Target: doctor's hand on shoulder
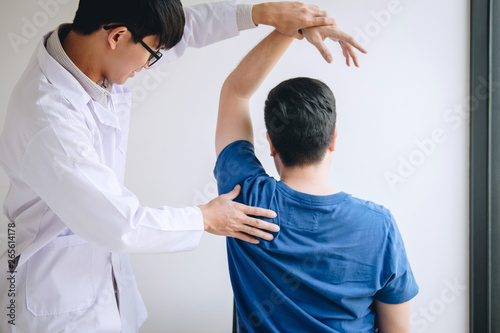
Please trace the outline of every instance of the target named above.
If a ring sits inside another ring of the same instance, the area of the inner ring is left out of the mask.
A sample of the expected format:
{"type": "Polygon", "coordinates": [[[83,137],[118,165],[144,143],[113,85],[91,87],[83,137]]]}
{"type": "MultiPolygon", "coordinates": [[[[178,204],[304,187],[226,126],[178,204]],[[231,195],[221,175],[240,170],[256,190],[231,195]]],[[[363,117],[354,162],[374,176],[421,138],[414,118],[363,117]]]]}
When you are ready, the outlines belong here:
{"type": "Polygon", "coordinates": [[[274,218],[278,215],[273,211],[256,207],[247,206],[233,201],[239,194],[242,188],[238,184],[231,192],[221,195],[207,204],[198,206],[202,212],[204,221],[205,231],[213,234],[237,238],[250,243],[257,244],[259,243],[258,237],[265,240],[272,240],[273,236],[269,233],[264,231],[279,232],[279,227],[275,224],[271,223],[255,218],[248,216],[249,215],[274,218]]]}

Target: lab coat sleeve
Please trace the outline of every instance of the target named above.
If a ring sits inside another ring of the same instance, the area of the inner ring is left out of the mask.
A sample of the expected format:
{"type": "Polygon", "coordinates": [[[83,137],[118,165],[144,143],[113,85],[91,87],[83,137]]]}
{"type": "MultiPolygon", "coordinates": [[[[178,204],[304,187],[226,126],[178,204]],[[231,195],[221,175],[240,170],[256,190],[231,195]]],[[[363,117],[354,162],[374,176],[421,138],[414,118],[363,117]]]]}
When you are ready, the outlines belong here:
{"type": "Polygon", "coordinates": [[[169,50],[162,50],[163,56],[158,63],[172,61],[182,56],[188,47],[192,47],[199,48],[239,35],[236,10],[237,5],[237,1],[225,1],[221,2],[209,3],[184,8],[186,20],[183,38],[176,46],[169,50]]]}
{"type": "Polygon", "coordinates": [[[91,134],[85,124],[80,121],[59,121],[39,131],[30,141],[23,156],[20,173],[21,179],[34,190],[37,194],[73,232],[89,242],[111,252],[120,253],[148,252],[153,253],[182,251],[192,249],[198,245],[204,229],[201,211],[196,207],[181,208],[163,207],[154,209],[140,206],[137,197],[120,183],[112,169],[101,162],[91,140],[91,134]]]}

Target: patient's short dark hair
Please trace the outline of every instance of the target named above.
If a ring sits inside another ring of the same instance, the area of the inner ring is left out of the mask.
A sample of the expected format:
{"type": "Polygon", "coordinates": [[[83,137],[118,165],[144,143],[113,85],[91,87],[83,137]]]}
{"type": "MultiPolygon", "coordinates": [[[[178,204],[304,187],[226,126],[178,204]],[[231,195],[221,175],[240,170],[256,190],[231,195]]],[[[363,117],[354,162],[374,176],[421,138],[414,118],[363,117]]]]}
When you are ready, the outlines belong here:
{"type": "Polygon", "coordinates": [[[303,166],[319,163],[322,159],[331,143],[333,136],[336,120],[336,107],[335,98],[328,86],[319,80],[308,78],[295,78],[283,82],[274,88],[269,94],[265,104],[265,124],[271,140],[284,165],[288,167],[303,166]]]}
{"type": "Polygon", "coordinates": [[[185,22],[185,17],[182,5],[180,0],[80,0],[78,9],[75,16],[72,29],[77,32],[84,35],[89,35],[100,29],[104,26],[113,23],[126,25],[135,33],[134,40],[137,43],[145,37],[153,35],[159,35],[159,43],[158,47],[169,49],[176,45],[181,39],[183,35],[185,22]]]}

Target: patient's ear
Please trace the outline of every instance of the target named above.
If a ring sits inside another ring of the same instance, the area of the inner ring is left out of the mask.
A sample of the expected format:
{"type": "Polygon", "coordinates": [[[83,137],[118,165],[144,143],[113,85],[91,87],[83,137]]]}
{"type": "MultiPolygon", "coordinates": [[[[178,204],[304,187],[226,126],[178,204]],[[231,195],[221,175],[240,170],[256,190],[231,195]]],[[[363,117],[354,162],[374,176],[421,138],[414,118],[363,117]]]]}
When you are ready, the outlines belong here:
{"type": "Polygon", "coordinates": [[[331,143],[329,147],[329,151],[333,152],[334,150],[335,152],[335,146],[337,135],[338,134],[337,131],[337,126],[336,128],[335,126],[334,131],[333,137],[331,143]]]}
{"type": "Polygon", "coordinates": [[[268,132],[266,132],[266,135],[268,142],[270,146],[270,150],[271,154],[270,155],[274,157],[276,155],[276,151],[272,143],[268,132]]]}

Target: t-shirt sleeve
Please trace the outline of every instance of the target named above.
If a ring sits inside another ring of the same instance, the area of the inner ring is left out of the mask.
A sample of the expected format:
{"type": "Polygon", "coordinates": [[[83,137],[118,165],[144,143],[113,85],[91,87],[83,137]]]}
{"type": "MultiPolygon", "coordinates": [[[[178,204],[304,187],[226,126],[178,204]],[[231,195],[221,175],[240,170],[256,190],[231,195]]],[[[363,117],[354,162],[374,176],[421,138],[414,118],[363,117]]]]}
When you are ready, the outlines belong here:
{"type": "Polygon", "coordinates": [[[404,303],[410,300],[418,294],[419,289],[410,266],[405,250],[403,241],[393,216],[389,213],[388,220],[389,218],[388,231],[386,245],[383,261],[383,268],[381,274],[382,288],[376,293],[375,297],[378,301],[389,304],[399,304],[404,303]]]}
{"type": "Polygon", "coordinates": [[[219,154],[214,171],[214,174],[217,181],[219,193],[220,194],[228,193],[237,185],[250,178],[256,178],[260,176],[267,176],[263,167],[260,162],[256,157],[253,144],[247,141],[241,140],[232,143],[225,147],[223,151],[219,154]]]}

